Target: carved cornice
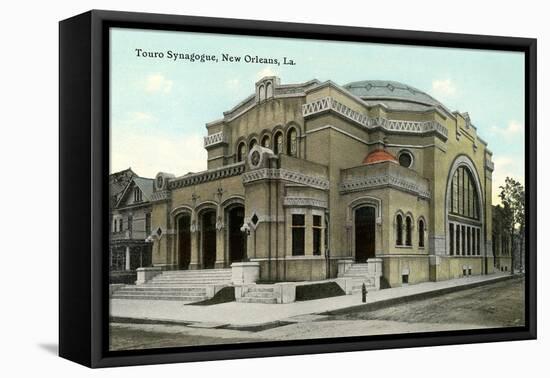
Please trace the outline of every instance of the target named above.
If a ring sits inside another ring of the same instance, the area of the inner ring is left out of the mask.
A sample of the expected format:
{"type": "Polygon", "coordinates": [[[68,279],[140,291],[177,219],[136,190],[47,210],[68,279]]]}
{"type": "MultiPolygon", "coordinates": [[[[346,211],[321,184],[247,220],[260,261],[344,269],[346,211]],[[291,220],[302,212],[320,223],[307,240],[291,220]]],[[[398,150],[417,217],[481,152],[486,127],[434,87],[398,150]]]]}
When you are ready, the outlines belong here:
{"type": "Polygon", "coordinates": [[[284,169],[264,168],[244,173],[242,177],[244,185],[245,184],[256,181],[268,179],[277,180],[283,180],[305,185],[311,187],[324,190],[329,190],[329,181],[324,178],[306,175],[301,173],[284,169]]]}
{"type": "Polygon", "coordinates": [[[220,132],[209,135],[204,137],[204,148],[208,148],[213,147],[220,144],[227,144],[227,138],[223,131],[220,131],[220,132]]]}
{"type": "Polygon", "coordinates": [[[283,201],[283,205],[287,207],[309,207],[324,208],[324,209],[328,208],[328,201],[313,198],[291,197],[285,197],[283,201]]]}
{"type": "Polygon", "coordinates": [[[239,175],[243,173],[245,168],[244,162],[238,162],[240,163],[233,164],[210,170],[193,174],[191,174],[180,177],[174,179],[169,182],[168,186],[171,190],[202,183],[239,175]]]}
{"type": "Polygon", "coordinates": [[[384,187],[390,187],[395,189],[413,193],[422,198],[428,199],[432,197],[429,189],[413,181],[404,179],[400,177],[391,175],[382,175],[380,176],[364,177],[345,180],[340,185],[340,193],[347,193],[384,187]]]}
{"type": "Polygon", "coordinates": [[[446,139],[448,138],[448,129],[437,121],[416,121],[392,120],[381,117],[375,117],[371,118],[366,115],[356,111],[339,102],[331,97],[325,97],[303,105],[302,106],[302,112],[304,118],[323,112],[332,111],[366,128],[370,129],[381,128],[390,132],[409,133],[423,134],[425,133],[434,132],[446,139]]]}

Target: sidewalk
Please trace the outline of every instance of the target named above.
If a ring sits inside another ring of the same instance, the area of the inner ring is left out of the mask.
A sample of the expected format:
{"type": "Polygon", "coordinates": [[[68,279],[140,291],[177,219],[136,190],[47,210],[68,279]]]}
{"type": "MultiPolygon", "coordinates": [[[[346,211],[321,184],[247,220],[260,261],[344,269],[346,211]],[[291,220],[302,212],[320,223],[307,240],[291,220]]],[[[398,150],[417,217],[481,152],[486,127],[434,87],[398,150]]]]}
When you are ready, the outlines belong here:
{"type": "Polygon", "coordinates": [[[110,303],[112,320],[123,318],[127,320],[133,319],[191,324],[197,327],[212,328],[223,326],[232,326],[239,327],[256,326],[281,321],[293,321],[293,318],[310,314],[318,314],[357,307],[364,306],[370,309],[385,307],[408,300],[416,300],[504,280],[513,277],[508,273],[498,273],[488,275],[476,276],[437,282],[428,282],[402,287],[369,292],[366,304],[361,302],[361,293],[350,295],[284,304],[265,304],[232,302],[208,306],[189,306],[177,301],[111,299],[110,303]]]}

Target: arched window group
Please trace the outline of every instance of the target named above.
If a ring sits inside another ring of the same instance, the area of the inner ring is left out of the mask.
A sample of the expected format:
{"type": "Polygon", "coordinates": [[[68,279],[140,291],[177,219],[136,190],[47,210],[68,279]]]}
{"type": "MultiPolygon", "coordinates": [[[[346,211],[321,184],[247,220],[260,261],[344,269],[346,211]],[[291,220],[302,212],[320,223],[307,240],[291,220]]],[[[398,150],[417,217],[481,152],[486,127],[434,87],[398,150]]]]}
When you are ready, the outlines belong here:
{"type": "Polygon", "coordinates": [[[263,101],[265,100],[273,97],[273,86],[272,82],[269,82],[269,81],[264,84],[259,85],[257,91],[258,89],[258,99],[259,101],[263,101]]]}
{"type": "MultiPolygon", "coordinates": [[[[298,129],[295,127],[290,127],[286,133],[286,144],[283,131],[281,130],[276,131],[273,135],[265,134],[260,138],[260,145],[263,147],[272,149],[275,155],[279,155],[281,153],[286,153],[287,155],[297,157],[298,155],[298,129]]],[[[238,142],[236,153],[236,161],[239,162],[246,160],[247,148],[249,152],[254,146],[258,144],[258,139],[252,138],[247,146],[244,141],[238,142]]]]}
{"type": "Polygon", "coordinates": [[[467,167],[461,166],[454,173],[451,186],[451,205],[450,212],[453,214],[474,219],[479,219],[479,204],[478,199],[479,199],[473,175],[467,167]]]}
{"type": "MultiPolygon", "coordinates": [[[[413,243],[412,237],[413,229],[413,219],[411,215],[407,215],[405,216],[399,213],[395,217],[396,237],[395,244],[398,246],[403,246],[412,247],[413,243]]],[[[418,222],[418,246],[422,249],[425,245],[425,237],[426,227],[424,219],[420,218],[418,222]]]]}
{"type": "Polygon", "coordinates": [[[453,174],[449,189],[450,197],[448,212],[448,253],[452,256],[480,256],[482,245],[482,226],[480,208],[480,199],[475,178],[471,169],[465,165],[460,165],[453,174]]]}

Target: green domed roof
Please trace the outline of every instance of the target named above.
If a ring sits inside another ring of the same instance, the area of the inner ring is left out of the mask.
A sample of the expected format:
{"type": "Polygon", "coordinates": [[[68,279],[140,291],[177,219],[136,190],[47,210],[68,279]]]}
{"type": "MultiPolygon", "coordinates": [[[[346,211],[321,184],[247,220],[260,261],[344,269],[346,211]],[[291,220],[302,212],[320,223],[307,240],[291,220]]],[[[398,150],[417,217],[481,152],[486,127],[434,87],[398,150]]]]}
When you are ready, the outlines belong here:
{"type": "Polygon", "coordinates": [[[414,87],[396,81],[376,80],[367,80],[354,82],[344,85],[344,88],[356,96],[366,101],[382,102],[379,100],[386,100],[390,106],[394,105],[398,107],[407,107],[407,103],[412,104],[417,104],[423,107],[444,107],[444,105],[426,93],[414,87]]]}

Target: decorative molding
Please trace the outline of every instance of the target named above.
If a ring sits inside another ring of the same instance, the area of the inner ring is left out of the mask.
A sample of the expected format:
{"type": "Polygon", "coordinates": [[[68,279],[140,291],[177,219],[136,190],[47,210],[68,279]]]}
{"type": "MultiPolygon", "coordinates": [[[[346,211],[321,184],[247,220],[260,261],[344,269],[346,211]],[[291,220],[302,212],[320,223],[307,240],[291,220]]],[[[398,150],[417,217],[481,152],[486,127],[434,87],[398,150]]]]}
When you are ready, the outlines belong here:
{"type": "Polygon", "coordinates": [[[413,181],[407,180],[400,177],[389,175],[384,175],[380,176],[370,176],[345,180],[340,185],[340,193],[347,193],[383,187],[391,187],[400,190],[413,193],[422,198],[429,199],[431,198],[431,194],[428,188],[426,188],[413,181]]]}
{"type": "Polygon", "coordinates": [[[362,114],[350,108],[331,97],[325,97],[306,104],[302,105],[302,113],[304,118],[327,111],[332,111],[366,128],[370,129],[381,128],[393,132],[422,134],[431,132],[435,132],[446,139],[448,138],[448,129],[437,121],[416,121],[392,120],[381,117],[370,118],[366,114],[362,114]]]}
{"type": "Polygon", "coordinates": [[[301,173],[284,169],[264,168],[244,173],[242,176],[243,182],[245,184],[256,181],[268,179],[277,180],[283,180],[305,185],[311,187],[324,190],[329,190],[329,180],[324,178],[306,175],[301,173]]]}
{"type": "Polygon", "coordinates": [[[328,201],[313,198],[295,197],[284,197],[283,201],[283,205],[287,207],[309,207],[324,208],[324,209],[328,208],[328,201]]]}
{"type": "Polygon", "coordinates": [[[494,163],[490,158],[486,158],[485,161],[485,168],[490,171],[493,172],[494,170],[494,163]]]}
{"type": "Polygon", "coordinates": [[[227,144],[227,138],[223,131],[221,131],[204,137],[204,148],[209,148],[215,146],[219,144],[227,144]]]}
{"type": "Polygon", "coordinates": [[[193,174],[189,174],[181,177],[176,178],[170,181],[168,186],[171,190],[202,183],[239,175],[243,173],[245,168],[244,162],[238,162],[240,163],[233,164],[210,170],[193,174]]]}
{"type": "Polygon", "coordinates": [[[169,200],[171,197],[171,192],[168,190],[165,190],[161,191],[157,191],[152,193],[150,201],[153,202],[157,202],[169,200]]]}

